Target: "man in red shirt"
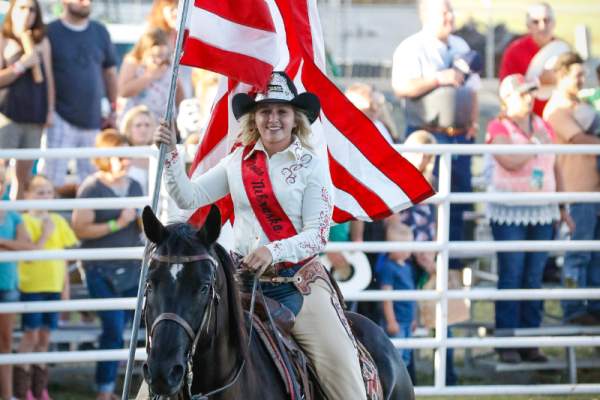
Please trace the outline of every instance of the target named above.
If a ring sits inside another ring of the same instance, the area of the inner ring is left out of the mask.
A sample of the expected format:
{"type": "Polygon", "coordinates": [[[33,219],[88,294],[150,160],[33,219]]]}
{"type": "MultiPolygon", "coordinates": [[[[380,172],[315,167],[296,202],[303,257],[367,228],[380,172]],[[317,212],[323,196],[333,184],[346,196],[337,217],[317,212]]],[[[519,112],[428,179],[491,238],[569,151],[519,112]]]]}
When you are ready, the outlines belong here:
{"type": "MultiPolygon", "coordinates": [[[[538,3],[530,6],[527,11],[527,22],[528,34],[512,42],[505,51],[502,59],[499,74],[500,81],[509,75],[518,73],[519,74],[526,75],[530,62],[539,50],[554,39],[554,34],[555,22],[554,13],[551,7],[548,3],[538,3]]],[[[545,69],[539,77],[541,85],[555,84],[555,80],[554,73],[549,69],[545,69]]],[[[536,98],[534,104],[534,111],[537,115],[542,116],[543,110],[548,101],[536,98]]]]}

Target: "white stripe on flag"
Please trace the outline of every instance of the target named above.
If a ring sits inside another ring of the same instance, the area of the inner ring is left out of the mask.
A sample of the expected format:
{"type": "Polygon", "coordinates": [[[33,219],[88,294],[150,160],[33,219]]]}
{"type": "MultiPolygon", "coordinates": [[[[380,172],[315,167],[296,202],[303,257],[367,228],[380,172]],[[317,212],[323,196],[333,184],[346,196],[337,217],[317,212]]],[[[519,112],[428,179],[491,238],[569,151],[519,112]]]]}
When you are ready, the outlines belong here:
{"type": "Polygon", "coordinates": [[[410,203],[410,200],[403,191],[388,178],[375,166],[343,135],[326,118],[322,118],[326,133],[327,131],[326,139],[329,150],[333,158],[347,170],[357,181],[361,183],[380,198],[389,208],[399,203],[406,204],[410,203]]]}
{"type": "Polygon", "coordinates": [[[334,192],[335,206],[340,209],[352,215],[361,220],[366,221],[371,221],[371,219],[367,213],[359,204],[355,199],[355,198],[348,193],[335,187],[334,188],[334,192]]]}
{"type": "Polygon", "coordinates": [[[316,5],[316,1],[313,2],[311,1],[308,6],[308,11],[310,23],[312,40],[313,52],[313,59],[315,63],[319,68],[321,70],[325,72],[326,68],[325,48],[319,14],[318,13],[318,9],[316,5]]]}
{"type": "Polygon", "coordinates": [[[257,29],[247,26],[238,24],[202,9],[194,7],[190,14],[188,24],[189,34],[190,36],[219,49],[244,55],[258,59],[272,65],[276,64],[279,58],[279,54],[273,49],[277,42],[277,33],[257,29]]]}
{"type": "Polygon", "coordinates": [[[229,147],[227,138],[225,137],[200,161],[194,171],[193,176],[204,173],[214,166],[220,162],[223,157],[228,154],[229,147]]]}
{"type": "Polygon", "coordinates": [[[268,6],[270,11],[272,20],[275,27],[277,38],[277,45],[276,50],[280,57],[277,64],[275,66],[274,70],[279,71],[284,71],[290,61],[290,57],[289,52],[287,45],[287,41],[286,32],[283,20],[279,9],[274,0],[265,0],[268,6]]]}

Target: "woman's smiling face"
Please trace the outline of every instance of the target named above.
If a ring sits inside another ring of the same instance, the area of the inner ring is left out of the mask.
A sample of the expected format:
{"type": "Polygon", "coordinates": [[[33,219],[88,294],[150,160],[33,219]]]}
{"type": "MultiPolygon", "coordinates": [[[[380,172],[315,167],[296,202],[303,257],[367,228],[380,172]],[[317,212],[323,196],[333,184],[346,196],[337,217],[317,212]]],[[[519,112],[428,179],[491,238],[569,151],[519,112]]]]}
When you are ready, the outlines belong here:
{"type": "Polygon", "coordinates": [[[281,151],[291,144],[292,138],[292,130],[296,127],[295,112],[293,106],[283,103],[266,103],[258,106],[255,112],[255,122],[264,146],[268,148],[275,146],[276,151],[281,151]]]}

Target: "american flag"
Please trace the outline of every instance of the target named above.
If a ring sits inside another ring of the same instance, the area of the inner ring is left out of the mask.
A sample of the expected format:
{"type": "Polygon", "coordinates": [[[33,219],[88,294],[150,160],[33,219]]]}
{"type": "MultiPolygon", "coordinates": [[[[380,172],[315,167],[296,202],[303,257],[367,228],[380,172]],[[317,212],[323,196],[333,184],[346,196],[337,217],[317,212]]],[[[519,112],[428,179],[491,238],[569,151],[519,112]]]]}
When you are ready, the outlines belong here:
{"type": "MultiPolygon", "coordinates": [[[[434,192],[424,177],[389,144],[370,120],[347,99],[325,74],[325,50],[316,0],[196,0],[188,15],[186,36],[181,63],[214,71],[223,75],[213,108],[210,120],[192,166],[191,174],[201,174],[214,165],[231,150],[240,129],[231,111],[231,99],[238,92],[256,92],[265,86],[273,70],[284,70],[295,83],[299,92],[310,91],[320,98],[322,109],[320,117],[313,125],[313,145],[328,161],[333,184],[335,188],[333,220],[338,223],[354,219],[369,221],[382,218],[402,210],[431,196],[434,192]]],[[[230,199],[223,199],[219,205],[223,211],[231,210],[230,199]]],[[[202,220],[202,212],[197,212],[191,222],[202,220]]]]}

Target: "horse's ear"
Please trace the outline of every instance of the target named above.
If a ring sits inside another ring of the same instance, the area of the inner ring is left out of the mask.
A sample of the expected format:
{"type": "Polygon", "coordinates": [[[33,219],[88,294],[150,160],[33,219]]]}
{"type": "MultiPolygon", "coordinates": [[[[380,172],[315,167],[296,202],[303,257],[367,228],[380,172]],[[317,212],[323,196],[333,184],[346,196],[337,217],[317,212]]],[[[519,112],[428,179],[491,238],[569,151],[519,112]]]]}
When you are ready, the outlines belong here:
{"type": "Polygon", "coordinates": [[[198,233],[200,240],[207,244],[211,244],[215,242],[218,238],[220,234],[221,228],[221,217],[219,208],[213,204],[203,226],[198,233]]]}
{"type": "Polygon", "coordinates": [[[143,210],[142,217],[143,222],[144,232],[147,238],[153,243],[158,244],[167,236],[167,231],[149,206],[145,206],[143,210]]]}

